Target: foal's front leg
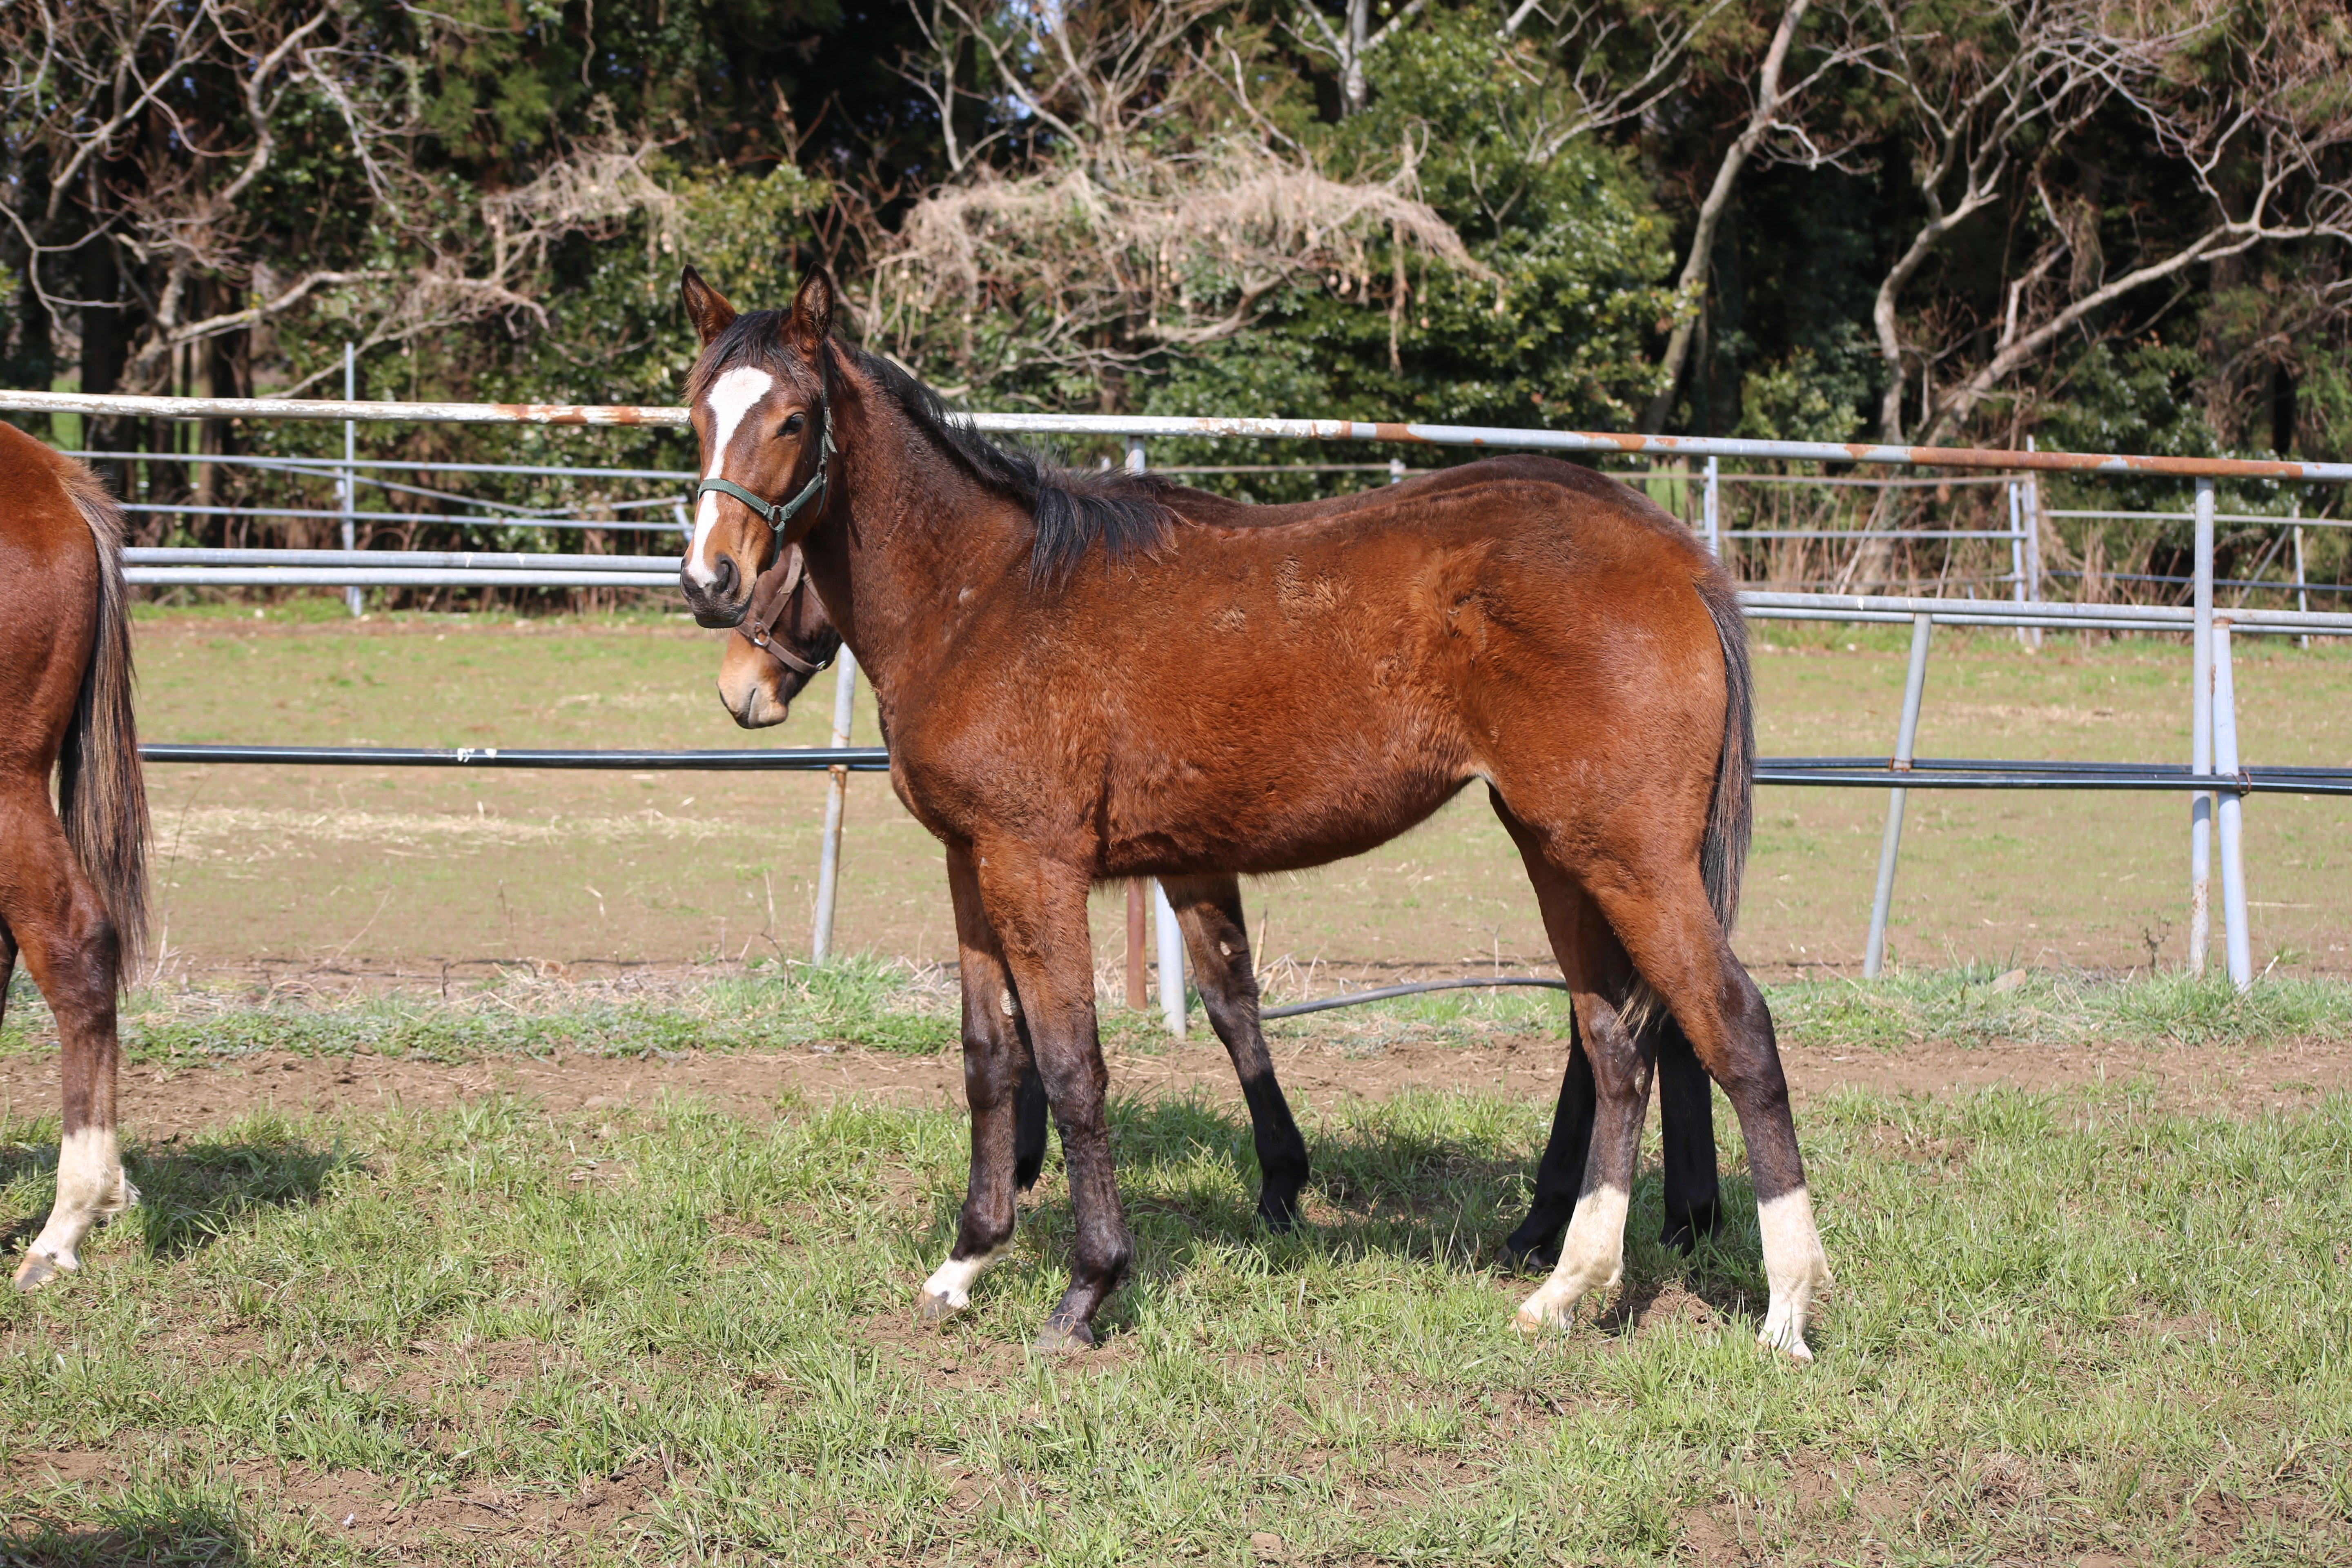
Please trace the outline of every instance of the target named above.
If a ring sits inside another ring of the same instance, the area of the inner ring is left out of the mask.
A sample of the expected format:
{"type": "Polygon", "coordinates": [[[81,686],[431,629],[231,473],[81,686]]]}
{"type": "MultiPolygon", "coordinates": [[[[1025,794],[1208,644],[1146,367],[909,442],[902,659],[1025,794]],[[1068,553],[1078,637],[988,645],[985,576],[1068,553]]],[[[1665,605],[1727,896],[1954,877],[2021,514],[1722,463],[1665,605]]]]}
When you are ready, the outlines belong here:
{"type": "Polygon", "coordinates": [[[982,902],[1013,979],[1017,1003],[1062,1142],[1076,1231],[1071,1281],[1034,1342],[1042,1350],[1076,1349],[1094,1343],[1093,1319],[1129,1270],[1133,1250],[1118,1193],[1105,1115],[1108,1076],[1099,1047],[1087,904],[1090,880],[1087,868],[1047,859],[1024,845],[1001,842],[975,846],[974,868],[982,902]]]}
{"type": "Polygon", "coordinates": [[[1250,1114],[1262,1182],[1257,1215],[1276,1230],[1291,1228],[1298,1219],[1298,1195],[1308,1176],[1308,1152],[1277,1079],[1261,1028],[1259,996],[1236,877],[1224,875],[1163,879],[1162,885],[1183,929],[1206,1010],[1233,1062],[1250,1114]]]}
{"type": "Polygon", "coordinates": [[[967,1194],[950,1256],[925,1284],[918,1300],[918,1316],[929,1322],[947,1319],[969,1307],[971,1288],[987,1264],[1005,1247],[1014,1231],[1016,1191],[1034,1180],[1044,1144],[1043,1115],[1024,1115],[1024,1101],[1034,1100],[1037,1080],[1013,981],[981,899],[970,852],[950,847],[946,858],[958,931],[965,1082],[971,1120],[971,1154],[967,1194]],[[1034,1121],[1032,1136],[1021,1123],[1034,1121]]]}

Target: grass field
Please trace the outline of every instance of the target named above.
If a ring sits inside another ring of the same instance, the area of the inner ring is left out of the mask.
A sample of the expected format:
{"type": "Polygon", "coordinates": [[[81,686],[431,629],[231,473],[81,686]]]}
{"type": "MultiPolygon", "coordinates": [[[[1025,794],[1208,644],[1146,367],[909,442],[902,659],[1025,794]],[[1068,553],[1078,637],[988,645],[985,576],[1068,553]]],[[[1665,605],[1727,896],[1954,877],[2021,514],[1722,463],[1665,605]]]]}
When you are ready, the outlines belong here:
{"type": "MultiPolygon", "coordinates": [[[[824,784],[808,775],[611,774],[177,767],[153,770],[169,976],[201,982],[225,974],[292,987],[479,976],[505,964],[598,974],[698,967],[707,973],[805,954],[824,784]]],[[[305,601],[255,621],[251,612],[142,612],[142,730],[151,740],[697,747],[824,744],[830,686],[782,729],[747,735],[726,720],[712,691],[719,636],[668,619],[330,618],[334,605],[305,601]]],[[[2120,972],[2184,956],[2187,806],[2171,795],[1914,794],[1891,937],[1898,963],[1936,969],[1974,962],[2120,972]]],[[[1524,877],[1482,797],[1470,791],[1422,828],[1372,856],[1250,886],[1248,910],[1276,992],[1286,995],[1395,975],[1528,967],[1549,962],[1524,877]]],[[[2173,644],[2050,645],[2035,656],[2003,636],[1938,633],[1919,743],[1923,754],[2176,761],[2188,750],[2187,651],[2173,644]]],[[[1858,967],[1885,807],[1883,792],[1764,789],[1739,939],[1743,958],[1767,975],[1852,973],[1858,967]]],[[[2256,964],[2280,973],[2352,975],[2352,802],[2261,796],[2246,805],[2246,841],[2256,964]]],[[[1759,626],[1759,739],[1768,754],[1882,753],[1890,748],[1904,668],[1903,639],[1884,630],[1759,626]]],[[[872,775],[853,783],[837,947],[925,963],[952,955],[938,849],[872,775]]],[[[2352,653],[2245,638],[2238,668],[2244,755],[2259,762],[2352,763],[2352,653]]],[[[1119,960],[1118,913],[1108,893],[1098,900],[1097,954],[1107,976],[1119,960]]],[[[861,697],[857,740],[875,739],[870,700],[861,697]]]]}
{"type": "MultiPolygon", "coordinates": [[[[1654,1168],[1637,1188],[1626,1284],[1569,1336],[1523,1342],[1507,1325],[1528,1283],[1498,1261],[1545,1130],[1546,1095],[1481,1087],[1502,1049],[1545,1053],[1521,1084],[1557,1075],[1557,1014],[1545,998],[1443,999],[1276,1027],[1317,1170],[1302,1231],[1276,1237],[1254,1225],[1255,1158],[1211,1047],[1188,1084],[1118,1096],[1113,1128],[1139,1263],[1093,1354],[1040,1361],[1020,1348],[1060,1289],[1070,1215],[1055,1165],[1025,1205],[1020,1239],[949,1331],[917,1330],[908,1306],[950,1236],[967,1152],[937,991],[856,964],[795,982],[723,981],[645,1005],[542,983],[460,988],[451,1001],[143,998],[130,1030],[132,1173],[146,1200],[90,1246],[84,1275],[37,1297],[0,1299],[0,1552],[21,1563],[2066,1562],[2304,1563],[2352,1562],[2352,1188],[2345,1184],[2352,993],[2335,982],[2270,982],[2244,1001],[2214,985],[1954,971],[1872,990],[1813,981],[1775,986],[1824,1237],[1839,1278],[1801,1369],[1752,1345],[1763,1296],[1752,1203],[1726,1114],[1730,1231],[1690,1261],[1658,1248],[1654,1168]],[[2099,1074],[2063,1088],[1904,1093],[1829,1086],[1837,1061],[1936,1071],[2000,1048],[2042,1066],[2104,1045],[2099,1074]],[[618,1082],[692,1044],[709,1081],[751,1082],[775,1051],[843,1068],[845,1089],[719,1098],[618,1082]],[[247,1080],[307,1063],[325,1099],[279,1104],[247,1080]],[[587,1097],[502,1087],[501,1062],[569,1075],[587,1097]],[[1364,1096],[1324,1087],[1395,1058],[1422,1069],[1364,1096]],[[2252,1096],[2212,1100],[2178,1077],[2228,1063],[2252,1096]],[[882,1094],[892,1059],[927,1069],[930,1091],[882,1094]],[[142,1138],[164,1101],[215,1110],[142,1138]]],[[[21,1238],[47,1205],[57,1127],[28,1091],[0,1111],[0,1210],[21,1238]]],[[[19,1005],[0,1068],[44,1046],[38,1005],[19,1005]]],[[[1121,1084],[1155,1043],[1139,1020],[1117,1018],[1121,1084]]]]}

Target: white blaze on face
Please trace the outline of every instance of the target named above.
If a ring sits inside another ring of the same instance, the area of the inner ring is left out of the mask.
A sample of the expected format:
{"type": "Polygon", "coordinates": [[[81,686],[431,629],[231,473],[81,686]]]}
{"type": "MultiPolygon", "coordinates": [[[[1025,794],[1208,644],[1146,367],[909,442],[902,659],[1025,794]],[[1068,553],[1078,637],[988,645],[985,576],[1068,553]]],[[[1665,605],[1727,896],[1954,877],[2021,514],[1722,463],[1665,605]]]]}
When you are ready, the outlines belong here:
{"type": "MultiPolygon", "coordinates": [[[[746,414],[772,392],[775,381],[768,372],[750,367],[737,367],[719,374],[705,398],[710,418],[704,479],[722,478],[727,452],[746,414]]],[[[716,581],[715,563],[708,544],[718,520],[720,497],[714,492],[699,496],[694,536],[685,568],[696,582],[708,588],[716,581]]]]}

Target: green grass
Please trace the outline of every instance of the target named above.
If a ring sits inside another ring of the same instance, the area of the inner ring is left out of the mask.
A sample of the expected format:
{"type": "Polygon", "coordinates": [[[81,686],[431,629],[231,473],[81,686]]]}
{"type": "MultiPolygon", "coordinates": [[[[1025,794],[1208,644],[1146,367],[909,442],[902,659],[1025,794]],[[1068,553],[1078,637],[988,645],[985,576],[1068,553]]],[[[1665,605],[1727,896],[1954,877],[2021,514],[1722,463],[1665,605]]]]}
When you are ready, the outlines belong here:
{"type": "MultiPolygon", "coordinates": [[[[1020,1350],[1061,1286],[1070,1216],[1052,1170],[967,1321],[942,1334],[910,1328],[908,1301],[949,1237],[966,1160],[962,1120],[946,1111],[785,1103],[772,1121],[735,1121],[693,1104],[560,1117],[512,1099],[305,1122],[256,1115],[195,1143],[133,1151],[145,1204],[96,1241],[82,1278],[0,1308],[0,1467],[30,1451],[104,1450],[129,1474],[16,1491],[0,1504],[0,1545],[23,1562],[293,1562],[440,1561],[1243,1563],[1263,1531],[1294,1562],[1664,1562],[1680,1553],[1900,1562],[2056,1559],[2102,1552],[2148,1562],[2317,1563],[2352,1555],[2352,1275],[2346,1268],[2352,1099],[2249,1121],[2156,1114],[2146,1093],[2121,1088],[2078,1100],[1994,1092],[1933,1102],[1846,1095],[1817,1107],[1803,1130],[1836,1286],[1801,1369],[1752,1345],[1762,1291],[1751,1194],[1734,1175],[1729,1235],[1689,1263],[1658,1248],[1655,1180],[1637,1190],[1624,1297],[1573,1336],[1525,1343],[1507,1325],[1525,1282],[1496,1262],[1545,1129],[1542,1106],[1423,1092],[1307,1120],[1318,1179],[1305,1231],[1276,1238],[1253,1226],[1247,1126],[1195,1099],[1120,1103],[1113,1123],[1139,1263],[1092,1355],[1040,1362],[1020,1350]],[[640,1489],[632,1515],[600,1530],[493,1535],[430,1524],[344,1533],[339,1520],[466,1495],[529,1518],[620,1477],[640,1489]]],[[[0,1125],[0,1213],[47,1208],[54,1123],[0,1125]]]]}
{"type": "MultiPolygon", "coordinates": [[[[139,992],[124,1003],[121,1029],[125,1059],[135,1064],[226,1058],[274,1050],[324,1057],[364,1053],[440,1061],[561,1052],[625,1058],[696,1049],[720,1053],[834,1043],[915,1055],[955,1047],[959,998],[951,977],[858,955],[817,967],[765,965],[745,976],[646,986],[546,983],[517,970],[490,982],[453,985],[446,998],[400,991],[337,998],[275,995],[237,987],[139,992]]],[[[2254,1047],[2287,1038],[2352,1039],[2352,986],[2336,981],[2265,978],[2242,997],[2220,975],[2107,977],[1984,965],[1895,973],[1877,981],[1798,981],[1764,987],[1783,1042],[1892,1052],[1930,1041],[1972,1047],[2000,1040],[2062,1047],[2098,1039],[2166,1047],[2254,1047]]],[[[1272,1041],[1335,1037],[1349,1050],[1370,1051],[1403,1042],[1470,1044],[1499,1034],[1566,1033],[1566,1002],[1557,992],[1515,989],[1440,992],[1267,1025],[1272,1041]]],[[[0,1035],[0,1056],[53,1050],[54,1024],[27,976],[17,973],[0,1035]]],[[[1101,1018],[1107,1046],[1148,1053],[1166,1048],[1156,1015],[1106,1006],[1101,1018]]],[[[1191,1024],[1205,1038],[1209,1030],[1196,998],[1191,1024]]]]}

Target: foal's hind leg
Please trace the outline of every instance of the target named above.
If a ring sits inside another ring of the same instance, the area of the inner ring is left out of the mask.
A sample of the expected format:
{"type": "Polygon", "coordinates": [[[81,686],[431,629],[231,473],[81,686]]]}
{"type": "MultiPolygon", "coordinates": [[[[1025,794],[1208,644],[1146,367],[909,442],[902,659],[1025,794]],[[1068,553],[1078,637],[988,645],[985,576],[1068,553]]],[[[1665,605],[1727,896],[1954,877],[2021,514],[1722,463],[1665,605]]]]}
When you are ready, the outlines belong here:
{"type": "Polygon", "coordinates": [[[1579,1302],[1588,1294],[1614,1287],[1622,1273],[1623,1237],[1650,1084],[1651,1064],[1619,1008],[1630,978],[1630,968],[1597,909],[1577,886],[1545,858],[1517,823],[1506,817],[1520,845],[1554,950],[1569,984],[1595,1089],[1590,1144],[1575,1205],[1558,1262],[1549,1279],[1519,1308],[1521,1328],[1569,1327],[1579,1302]]]}
{"type": "MultiPolygon", "coordinates": [[[[1717,1230],[1718,1185],[1710,1084],[1685,1037],[1670,1016],[1651,1021],[1642,1042],[1645,1056],[1654,1047],[1664,1149],[1665,1215],[1661,1242],[1688,1254],[1698,1239],[1717,1230]]],[[[1549,1269],[1558,1262],[1558,1243],[1570,1220],[1583,1180],[1596,1105],[1595,1079],[1571,1011],[1569,1058],[1549,1141],[1538,1164],[1529,1214],[1504,1243],[1506,1257],[1516,1266],[1549,1269]]]]}
{"type": "Polygon", "coordinates": [[[1700,1060],[1729,1098],[1741,1122],[1756,1194],[1770,1299],[1760,1341],[1802,1360],[1811,1359],[1803,1331],[1813,1297],[1832,1280],[1813,1217],[1771,1019],[1760,990],[1733,955],[1693,867],[1644,868],[1631,855],[1633,875],[1601,879],[1593,895],[1637,966],[1682,1024],[1700,1060]]]}
{"type": "Polygon", "coordinates": [[[1010,973],[981,902],[969,854],[951,847],[946,858],[958,930],[965,1083],[971,1121],[971,1153],[967,1194],[950,1256],[927,1281],[918,1300],[919,1315],[928,1321],[941,1321],[969,1307],[971,1288],[983,1268],[1007,1245],[1014,1230],[1016,1189],[1034,1183],[1044,1152],[1043,1096],[1010,973]]]}
{"type": "Polygon", "coordinates": [[[1206,1011],[1231,1058],[1251,1117],[1262,1182],[1257,1215],[1271,1226],[1285,1230],[1297,1222],[1298,1194],[1309,1174],[1307,1148],[1281,1089],[1261,1030],[1258,992],[1237,879],[1229,875],[1163,879],[1162,885],[1184,931],[1206,1011]]]}
{"type": "Polygon", "coordinates": [[[58,1273],[79,1268],[79,1247],[97,1223],[135,1204],[138,1195],[121,1167],[115,1106],[119,1049],[116,1033],[118,934],[49,807],[45,780],[29,788],[19,783],[0,804],[0,841],[9,846],[5,877],[0,875],[0,923],[16,943],[56,1016],[61,1047],[62,1131],[55,1203],[46,1224],[14,1275],[18,1290],[34,1290],[58,1273]]]}

